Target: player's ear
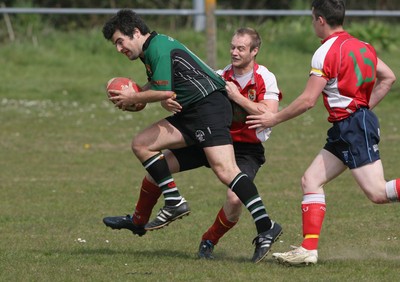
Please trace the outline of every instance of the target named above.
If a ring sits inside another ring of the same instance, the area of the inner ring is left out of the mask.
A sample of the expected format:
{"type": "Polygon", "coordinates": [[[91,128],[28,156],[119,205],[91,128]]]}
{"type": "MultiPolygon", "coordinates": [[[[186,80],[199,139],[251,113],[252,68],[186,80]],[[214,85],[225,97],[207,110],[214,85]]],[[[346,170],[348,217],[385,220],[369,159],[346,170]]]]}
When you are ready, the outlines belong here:
{"type": "Polygon", "coordinates": [[[139,29],[138,28],[134,28],[133,33],[133,37],[134,39],[138,39],[140,37],[141,33],[139,29]]]}
{"type": "Polygon", "coordinates": [[[259,50],[258,46],[257,48],[256,46],[251,52],[254,57],[256,57],[257,53],[258,55],[259,50]]]}
{"type": "Polygon", "coordinates": [[[321,24],[325,24],[326,23],[326,19],[321,16],[320,16],[315,20],[317,21],[321,24]]]}

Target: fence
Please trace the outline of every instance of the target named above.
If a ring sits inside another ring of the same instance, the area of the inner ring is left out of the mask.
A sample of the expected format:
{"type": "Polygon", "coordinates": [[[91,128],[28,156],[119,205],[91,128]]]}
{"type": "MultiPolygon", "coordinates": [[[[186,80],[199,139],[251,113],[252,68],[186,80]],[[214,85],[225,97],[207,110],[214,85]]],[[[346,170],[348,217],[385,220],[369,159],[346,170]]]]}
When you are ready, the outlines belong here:
{"type": "MultiPolygon", "coordinates": [[[[229,9],[219,10],[215,8],[216,0],[193,0],[193,9],[134,9],[139,15],[171,15],[194,16],[194,29],[197,31],[206,31],[208,43],[207,44],[207,62],[213,68],[216,61],[216,49],[214,48],[216,44],[216,16],[268,16],[272,17],[281,16],[311,16],[311,10],[235,10],[229,9]]],[[[8,31],[11,37],[12,30],[8,21],[8,14],[114,14],[120,9],[104,8],[100,9],[92,8],[9,8],[2,6],[0,9],[0,14],[3,14],[7,24],[8,31]]],[[[367,17],[400,17],[400,11],[376,10],[346,10],[346,16],[367,17]]]]}

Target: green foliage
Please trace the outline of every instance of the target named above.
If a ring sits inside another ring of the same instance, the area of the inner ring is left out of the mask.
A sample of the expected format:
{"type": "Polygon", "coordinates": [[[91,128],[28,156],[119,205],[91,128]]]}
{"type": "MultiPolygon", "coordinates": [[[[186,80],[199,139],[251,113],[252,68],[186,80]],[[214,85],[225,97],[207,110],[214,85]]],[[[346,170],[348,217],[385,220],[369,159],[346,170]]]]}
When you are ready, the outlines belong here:
{"type": "Polygon", "coordinates": [[[349,32],[356,37],[367,42],[371,44],[378,50],[392,50],[398,48],[399,39],[393,31],[393,25],[388,24],[380,21],[370,20],[367,22],[360,23],[354,22],[349,26],[349,32]]]}
{"type": "MultiPolygon", "coordinates": [[[[7,7],[37,7],[54,8],[114,8],[118,9],[122,8],[143,9],[193,9],[193,0],[184,0],[186,1],[174,0],[167,1],[159,0],[85,0],[84,1],[76,0],[5,0],[4,2],[7,7]]],[[[10,15],[15,29],[20,33],[19,26],[26,27],[26,20],[32,19],[31,28],[38,30],[47,26],[60,30],[73,32],[75,29],[86,28],[90,28],[101,25],[110,15],[95,15],[86,14],[82,15],[56,14],[44,14],[40,15],[10,15]],[[41,21],[41,26],[36,27],[37,21],[41,21]]],[[[251,10],[270,9],[303,10],[309,10],[311,1],[305,0],[286,0],[282,1],[260,0],[256,1],[250,0],[237,1],[225,0],[216,0],[217,9],[247,9],[251,10]]],[[[172,30],[183,28],[191,28],[194,16],[168,15],[163,16],[155,15],[143,15],[150,27],[163,26],[167,27],[172,30]]],[[[348,9],[363,10],[400,10],[400,1],[379,1],[373,0],[360,2],[348,0],[346,3],[348,9]]],[[[251,22],[257,26],[271,20],[275,21],[282,19],[279,17],[257,16],[220,16],[218,19],[220,25],[224,25],[236,26],[251,22]]],[[[398,23],[398,18],[381,18],[382,21],[398,23]]],[[[1,27],[0,29],[0,42],[5,35],[1,27]]]]}
{"type": "Polygon", "coordinates": [[[267,44],[273,43],[277,46],[282,50],[289,49],[296,49],[301,52],[308,54],[312,53],[319,44],[318,39],[314,35],[310,20],[310,17],[300,17],[295,20],[291,18],[285,18],[280,21],[276,22],[270,22],[265,33],[267,36],[267,44]]]}

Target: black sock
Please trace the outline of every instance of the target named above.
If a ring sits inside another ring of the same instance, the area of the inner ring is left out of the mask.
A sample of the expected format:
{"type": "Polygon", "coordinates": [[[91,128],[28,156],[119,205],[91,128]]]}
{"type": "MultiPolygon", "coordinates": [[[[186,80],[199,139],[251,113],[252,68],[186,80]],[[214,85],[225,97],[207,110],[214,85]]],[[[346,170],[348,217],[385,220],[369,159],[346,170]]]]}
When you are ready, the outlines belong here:
{"type": "Polygon", "coordinates": [[[165,205],[169,205],[169,206],[178,204],[182,198],[171,174],[169,170],[168,165],[163,155],[160,151],[160,153],[150,158],[142,164],[156,182],[162,191],[163,197],[164,195],[165,205]]]}
{"type": "Polygon", "coordinates": [[[272,223],[267,213],[264,205],[258,193],[257,188],[252,181],[248,178],[246,174],[239,173],[229,185],[230,189],[236,194],[251,214],[255,223],[257,230],[258,234],[266,231],[270,229],[272,225],[272,223]]]}

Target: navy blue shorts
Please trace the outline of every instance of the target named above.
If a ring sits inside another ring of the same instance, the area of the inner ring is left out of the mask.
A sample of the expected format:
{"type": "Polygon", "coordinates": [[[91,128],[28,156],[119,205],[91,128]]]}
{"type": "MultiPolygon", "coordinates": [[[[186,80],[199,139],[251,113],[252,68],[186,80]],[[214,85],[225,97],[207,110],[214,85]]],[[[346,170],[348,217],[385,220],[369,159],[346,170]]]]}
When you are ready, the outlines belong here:
{"type": "Polygon", "coordinates": [[[343,163],[351,169],[357,168],[367,164],[372,163],[380,159],[378,144],[380,140],[380,132],[378,119],[374,113],[368,109],[364,108],[360,108],[349,117],[341,121],[333,123],[333,126],[328,131],[327,142],[323,148],[330,152],[340,159],[343,163]]]}
{"type": "Polygon", "coordinates": [[[196,144],[201,147],[207,147],[232,144],[232,139],[230,133],[230,128],[232,120],[232,106],[229,100],[223,92],[215,91],[198,102],[185,108],[179,113],[166,118],[166,120],[179,130],[182,134],[188,146],[196,144]]]}
{"type": "MultiPolygon", "coordinates": [[[[236,161],[238,166],[242,172],[246,174],[253,181],[260,167],[265,163],[264,148],[261,143],[255,144],[234,142],[235,156],[236,161]]],[[[206,157],[203,149],[197,146],[193,145],[191,146],[179,149],[173,149],[171,150],[177,159],[179,163],[180,167],[180,171],[185,171],[193,169],[204,166],[210,167],[206,157]]]]}

